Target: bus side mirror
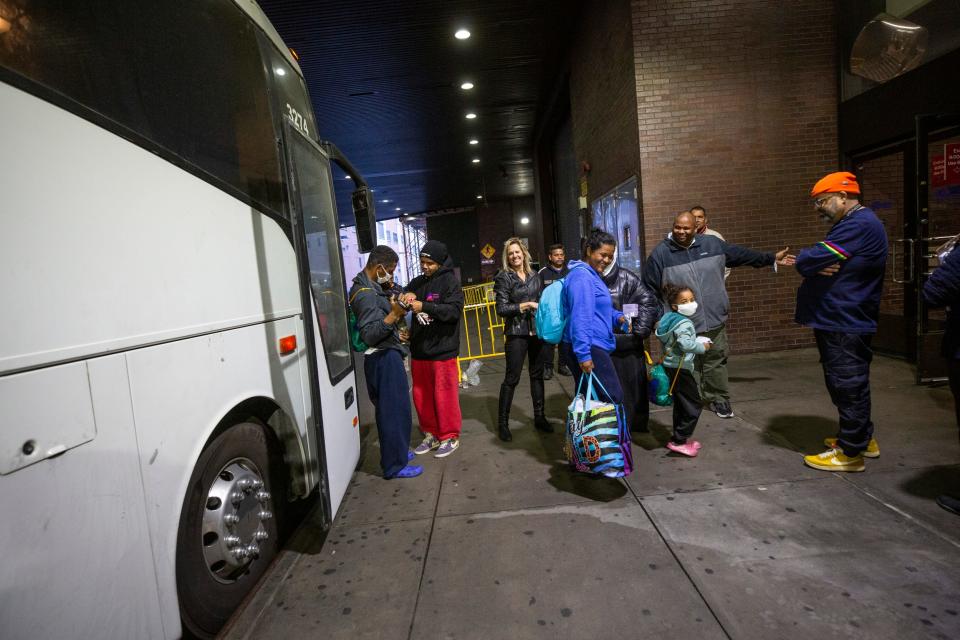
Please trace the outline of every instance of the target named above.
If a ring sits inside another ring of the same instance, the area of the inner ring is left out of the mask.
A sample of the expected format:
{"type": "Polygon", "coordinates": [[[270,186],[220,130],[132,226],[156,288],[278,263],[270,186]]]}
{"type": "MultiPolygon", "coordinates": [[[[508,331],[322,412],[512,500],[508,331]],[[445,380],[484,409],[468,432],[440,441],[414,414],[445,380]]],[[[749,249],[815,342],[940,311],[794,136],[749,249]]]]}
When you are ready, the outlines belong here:
{"type": "Polygon", "coordinates": [[[360,253],[369,253],[376,245],[376,222],[373,195],[368,187],[360,187],[352,193],[352,206],[355,219],[357,240],[360,253]]]}

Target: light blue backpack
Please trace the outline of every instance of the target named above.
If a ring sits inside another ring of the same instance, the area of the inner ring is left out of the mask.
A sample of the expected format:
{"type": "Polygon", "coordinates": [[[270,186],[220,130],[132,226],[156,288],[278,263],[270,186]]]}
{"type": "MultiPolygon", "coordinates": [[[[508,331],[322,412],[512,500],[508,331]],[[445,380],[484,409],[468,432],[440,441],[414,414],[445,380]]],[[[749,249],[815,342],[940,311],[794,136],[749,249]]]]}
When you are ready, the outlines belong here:
{"type": "Polygon", "coordinates": [[[561,278],[547,286],[543,291],[540,298],[535,316],[535,324],[537,336],[542,340],[551,344],[559,344],[562,338],[564,328],[567,320],[562,302],[562,294],[565,280],[561,278]]]}

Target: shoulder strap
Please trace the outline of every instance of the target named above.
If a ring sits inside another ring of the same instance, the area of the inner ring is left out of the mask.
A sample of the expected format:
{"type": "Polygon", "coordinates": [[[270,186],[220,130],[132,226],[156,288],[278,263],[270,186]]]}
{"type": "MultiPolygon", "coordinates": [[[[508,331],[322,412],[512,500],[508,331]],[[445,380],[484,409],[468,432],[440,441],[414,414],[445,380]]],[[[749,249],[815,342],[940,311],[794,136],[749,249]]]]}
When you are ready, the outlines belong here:
{"type": "Polygon", "coordinates": [[[365,291],[363,290],[368,290],[372,291],[372,288],[366,287],[362,287],[358,289],[354,292],[354,294],[350,297],[348,305],[349,304],[353,305],[352,304],[354,300],[360,292],[365,291]]]}

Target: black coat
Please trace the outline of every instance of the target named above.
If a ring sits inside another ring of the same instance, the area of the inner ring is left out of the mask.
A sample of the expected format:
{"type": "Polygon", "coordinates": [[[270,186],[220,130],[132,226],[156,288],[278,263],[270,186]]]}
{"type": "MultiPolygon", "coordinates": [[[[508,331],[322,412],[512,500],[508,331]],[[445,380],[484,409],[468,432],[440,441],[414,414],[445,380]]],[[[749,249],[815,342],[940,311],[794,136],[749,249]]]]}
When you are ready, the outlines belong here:
{"type": "Polygon", "coordinates": [[[525,281],[521,281],[518,275],[511,271],[501,271],[496,275],[494,283],[496,313],[504,320],[504,336],[526,336],[535,335],[534,310],[520,311],[520,302],[538,301],[542,290],[542,282],[538,274],[529,274],[525,281]]]}
{"type": "Polygon", "coordinates": [[[615,332],[616,347],[614,353],[643,350],[643,340],[651,334],[653,327],[663,314],[663,308],[657,296],[646,286],[638,275],[616,264],[610,274],[602,277],[609,290],[614,308],[622,311],[624,304],[636,304],[638,308],[638,316],[632,319],[632,329],[630,334],[615,332]]]}
{"type": "Polygon", "coordinates": [[[424,326],[413,316],[410,335],[410,349],[412,358],[419,360],[441,361],[455,358],[459,355],[460,341],[460,324],[464,301],[461,285],[454,271],[446,265],[429,277],[422,275],[414,278],[404,290],[414,293],[422,304],[422,311],[431,317],[432,322],[424,326]]]}

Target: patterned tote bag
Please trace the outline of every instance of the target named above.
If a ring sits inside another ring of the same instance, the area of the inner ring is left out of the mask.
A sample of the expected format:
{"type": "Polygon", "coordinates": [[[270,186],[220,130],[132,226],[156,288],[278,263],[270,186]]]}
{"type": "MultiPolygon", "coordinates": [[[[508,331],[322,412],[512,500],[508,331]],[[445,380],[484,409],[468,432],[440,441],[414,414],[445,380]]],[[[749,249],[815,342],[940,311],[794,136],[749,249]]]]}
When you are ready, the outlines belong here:
{"type": "Polygon", "coordinates": [[[578,471],[616,478],[628,476],[632,470],[632,456],[630,446],[630,437],[622,405],[603,400],[597,395],[597,388],[603,393],[604,397],[609,398],[599,379],[592,373],[582,376],[573,400],[568,409],[565,450],[569,461],[578,471]]]}

